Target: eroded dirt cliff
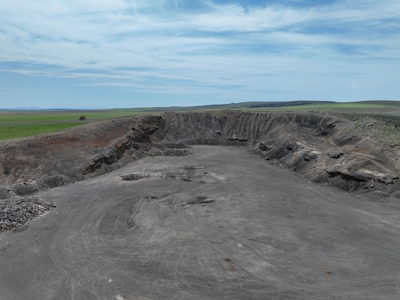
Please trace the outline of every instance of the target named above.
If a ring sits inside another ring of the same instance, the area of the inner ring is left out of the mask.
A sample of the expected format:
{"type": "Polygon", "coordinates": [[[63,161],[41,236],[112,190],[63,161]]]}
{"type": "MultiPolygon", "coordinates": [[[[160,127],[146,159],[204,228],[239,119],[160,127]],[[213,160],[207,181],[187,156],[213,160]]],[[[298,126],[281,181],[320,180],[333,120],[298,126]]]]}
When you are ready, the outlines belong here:
{"type": "Polygon", "coordinates": [[[397,150],[373,140],[367,136],[345,133],[352,121],[336,117],[312,113],[249,113],[227,111],[212,113],[169,113],[158,116],[146,116],[138,118],[124,118],[102,122],[68,130],[57,134],[41,136],[29,139],[8,142],[1,145],[0,156],[1,161],[0,172],[1,186],[6,187],[0,196],[6,198],[12,194],[23,195],[105,173],[146,155],[188,155],[191,149],[182,149],[187,145],[220,145],[243,146],[264,159],[290,169],[306,179],[319,183],[334,186],[347,191],[362,192],[373,192],[383,196],[394,195],[399,187],[399,165],[397,150]]]}

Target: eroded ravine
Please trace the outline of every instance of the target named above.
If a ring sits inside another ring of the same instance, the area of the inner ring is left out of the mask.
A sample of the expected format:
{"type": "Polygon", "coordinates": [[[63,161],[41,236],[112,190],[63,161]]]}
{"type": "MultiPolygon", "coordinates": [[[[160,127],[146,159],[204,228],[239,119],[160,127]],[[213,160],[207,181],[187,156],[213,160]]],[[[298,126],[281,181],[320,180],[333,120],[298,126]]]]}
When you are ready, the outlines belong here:
{"type": "MultiPolygon", "coordinates": [[[[391,194],[399,189],[399,163],[396,151],[365,136],[346,133],[346,128],[351,125],[351,121],[330,116],[311,113],[257,113],[221,112],[219,113],[188,113],[178,114],[170,113],[159,116],[149,116],[133,119],[128,118],[109,121],[63,132],[58,134],[3,144],[0,154],[2,171],[0,177],[3,186],[11,186],[10,192],[22,195],[92,177],[118,168],[133,160],[149,155],[153,156],[188,155],[183,148],[187,145],[220,145],[243,146],[264,158],[293,170],[305,178],[317,182],[335,186],[348,191],[368,192],[379,191],[391,194]]],[[[2,198],[9,196],[3,188],[0,192],[2,198]]]]}
{"type": "Polygon", "coordinates": [[[160,116],[146,116],[138,118],[124,118],[100,122],[54,134],[2,143],[0,153],[1,165],[0,180],[0,231],[12,229],[39,215],[52,207],[52,202],[46,203],[44,210],[41,200],[34,197],[38,192],[51,188],[94,177],[117,169],[129,163],[147,156],[183,156],[190,155],[189,145],[208,145],[241,146],[260,157],[260,163],[265,160],[285,168],[291,169],[303,178],[324,185],[329,185],[360,194],[371,194],[377,197],[400,197],[399,188],[399,163],[397,150],[376,142],[367,136],[351,134],[347,129],[353,125],[351,121],[330,116],[312,113],[247,113],[228,111],[215,113],[167,113],[160,116]]]}

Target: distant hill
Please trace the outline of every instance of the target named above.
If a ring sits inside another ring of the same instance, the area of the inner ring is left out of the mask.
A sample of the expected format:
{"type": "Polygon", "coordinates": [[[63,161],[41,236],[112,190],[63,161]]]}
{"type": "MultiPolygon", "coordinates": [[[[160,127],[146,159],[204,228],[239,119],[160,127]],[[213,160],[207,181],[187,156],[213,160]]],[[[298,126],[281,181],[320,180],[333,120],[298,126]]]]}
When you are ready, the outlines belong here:
{"type": "Polygon", "coordinates": [[[0,108],[0,111],[75,111],[79,110],[80,111],[85,109],[77,109],[59,108],[47,108],[29,107],[20,107],[16,108],[0,108]]]}
{"type": "Polygon", "coordinates": [[[86,109],[78,108],[74,109],[62,108],[48,108],[44,109],[35,107],[22,107],[10,109],[8,108],[0,108],[0,111],[10,112],[12,111],[53,112],[62,111],[66,112],[81,111],[134,111],[138,113],[153,113],[170,112],[174,111],[178,112],[193,111],[208,111],[231,110],[256,111],[279,111],[283,110],[288,111],[323,111],[330,112],[347,111],[373,113],[375,109],[380,113],[391,113],[400,114],[400,101],[376,100],[349,102],[324,101],[320,100],[313,101],[308,100],[297,100],[293,101],[254,101],[234,103],[224,104],[218,104],[191,106],[150,107],[144,108],[126,108],[104,109],[86,109]]]}
{"type": "Polygon", "coordinates": [[[182,106],[162,107],[158,107],[144,108],[140,110],[147,111],[168,111],[205,110],[213,110],[236,109],[246,109],[261,108],[265,108],[272,107],[270,108],[282,107],[301,106],[305,105],[328,104],[333,104],[338,102],[332,101],[319,101],[299,100],[294,101],[287,101],[283,102],[279,101],[269,102],[265,101],[265,102],[259,101],[261,102],[252,101],[254,102],[244,102],[225,104],[202,105],[200,106],[188,106],[186,107],[182,106]]]}

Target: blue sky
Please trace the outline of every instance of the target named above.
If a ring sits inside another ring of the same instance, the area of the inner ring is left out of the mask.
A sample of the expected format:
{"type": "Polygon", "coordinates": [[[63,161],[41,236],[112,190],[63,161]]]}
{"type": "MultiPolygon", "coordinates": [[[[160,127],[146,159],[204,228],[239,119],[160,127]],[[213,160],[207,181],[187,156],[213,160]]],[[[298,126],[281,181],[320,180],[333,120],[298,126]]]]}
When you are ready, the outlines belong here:
{"type": "Polygon", "coordinates": [[[9,108],[34,106],[44,108],[101,108],[191,105],[256,101],[323,100],[344,101],[373,100],[400,100],[400,0],[392,0],[191,0],[14,0],[0,2],[0,107],[9,108]]]}

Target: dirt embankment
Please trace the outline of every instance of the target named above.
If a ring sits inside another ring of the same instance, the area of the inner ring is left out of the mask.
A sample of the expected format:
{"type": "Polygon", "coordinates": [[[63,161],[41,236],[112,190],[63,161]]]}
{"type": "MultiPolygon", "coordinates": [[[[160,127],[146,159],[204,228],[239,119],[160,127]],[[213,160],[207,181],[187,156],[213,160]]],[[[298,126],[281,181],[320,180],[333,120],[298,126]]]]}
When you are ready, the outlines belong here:
{"type": "Polygon", "coordinates": [[[369,192],[374,192],[383,196],[395,193],[399,187],[399,172],[400,166],[397,150],[386,145],[373,140],[369,137],[350,132],[346,129],[353,125],[352,121],[336,117],[312,113],[240,113],[228,112],[216,114],[174,114],[166,115],[164,133],[162,140],[180,142],[188,144],[206,144],[245,145],[252,151],[259,154],[265,159],[279,164],[294,171],[309,180],[338,187],[346,191],[369,192]]]}
{"type": "Polygon", "coordinates": [[[101,174],[115,169],[131,161],[147,155],[188,155],[190,150],[182,147],[195,144],[245,146],[251,151],[259,154],[262,158],[291,169],[308,180],[338,187],[344,190],[362,192],[374,192],[383,195],[395,194],[399,187],[399,163],[397,150],[377,142],[366,136],[351,134],[345,129],[352,125],[352,121],[325,115],[310,113],[247,113],[226,111],[215,113],[188,113],[182,114],[168,113],[161,116],[148,116],[137,118],[124,118],[97,123],[67,130],[60,133],[16,141],[6,142],[0,145],[0,186],[6,187],[0,195],[2,199],[14,194],[22,196],[39,190],[61,185],[101,174]]]}

